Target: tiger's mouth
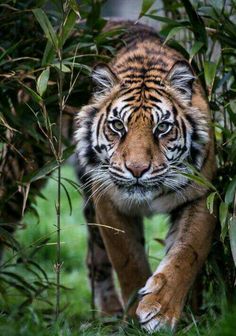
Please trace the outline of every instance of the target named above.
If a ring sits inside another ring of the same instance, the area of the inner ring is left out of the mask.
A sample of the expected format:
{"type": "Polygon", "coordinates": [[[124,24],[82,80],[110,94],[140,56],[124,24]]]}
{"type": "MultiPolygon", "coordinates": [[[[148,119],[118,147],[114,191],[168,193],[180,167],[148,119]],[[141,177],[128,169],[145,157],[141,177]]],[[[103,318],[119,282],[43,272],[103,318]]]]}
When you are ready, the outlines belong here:
{"type": "Polygon", "coordinates": [[[159,189],[159,184],[151,184],[147,181],[139,181],[138,179],[135,181],[120,181],[112,177],[113,182],[119,190],[127,193],[131,195],[134,194],[141,194],[145,195],[148,192],[153,191],[159,189]]]}

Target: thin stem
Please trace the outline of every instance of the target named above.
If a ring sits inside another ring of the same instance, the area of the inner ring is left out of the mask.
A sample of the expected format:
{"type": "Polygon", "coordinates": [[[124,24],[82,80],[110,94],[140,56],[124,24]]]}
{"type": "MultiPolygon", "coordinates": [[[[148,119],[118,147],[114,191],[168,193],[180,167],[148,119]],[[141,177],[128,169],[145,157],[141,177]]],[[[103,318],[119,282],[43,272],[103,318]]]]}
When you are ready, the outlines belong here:
{"type": "Polygon", "coordinates": [[[95,280],[94,257],[94,238],[92,234],[91,245],[91,293],[91,314],[92,320],[95,320],[95,280]]]}
{"type": "MultiPolygon", "coordinates": [[[[59,105],[59,123],[58,128],[59,132],[57,142],[58,140],[58,146],[57,157],[58,167],[57,172],[58,172],[57,195],[56,214],[57,218],[56,229],[57,227],[56,250],[56,263],[55,267],[56,275],[56,298],[55,317],[57,321],[60,313],[60,294],[61,268],[62,264],[61,255],[61,175],[62,153],[62,117],[64,104],[63,103],[63,83],[62,60],[63,60],[62,53],[62,45],[57,51],[60,67],[58,83],[59,105]]],[[[63,2],[61,2],[62,20],[60,32],[61,36],[63,36],[64,10],[63,7],[63,2]]]]}

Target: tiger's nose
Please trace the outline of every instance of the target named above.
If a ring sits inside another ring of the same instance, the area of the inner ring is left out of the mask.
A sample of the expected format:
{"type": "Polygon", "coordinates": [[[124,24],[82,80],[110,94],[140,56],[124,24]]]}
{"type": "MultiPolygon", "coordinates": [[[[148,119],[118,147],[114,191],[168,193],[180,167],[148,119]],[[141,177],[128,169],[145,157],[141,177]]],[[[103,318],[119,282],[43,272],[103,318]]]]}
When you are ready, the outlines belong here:
{"type": "Polygon", "coordinates": [[[143,163],[129,162],[129,161],[125,163],[126,168],[131,172],[134,177],[139,178],[146,172],[148,171],[150,167],[150,163],[143,163]]]}

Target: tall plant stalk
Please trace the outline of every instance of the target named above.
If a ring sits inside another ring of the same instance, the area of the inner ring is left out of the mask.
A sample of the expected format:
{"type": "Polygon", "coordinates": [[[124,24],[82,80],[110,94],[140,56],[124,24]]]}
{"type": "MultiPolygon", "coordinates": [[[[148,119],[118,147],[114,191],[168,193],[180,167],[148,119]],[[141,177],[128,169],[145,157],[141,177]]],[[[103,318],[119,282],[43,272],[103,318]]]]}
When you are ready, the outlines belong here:
{"type": "Polygon", "coordinates": [[[59,315],[60,309],[60,281],[62,261],[61,260],[61,175],[62,153],[62,143],[61,139],[62,135],[62,123],[63,103],[62,90],[63,86],[62,69],[62,54],[60,49],[57,56],[59,56],[60,68],[58,84],[59,93],[59,120],[58,131],[59,129],[58,138],[58,143],[57,164],[58,162],[57,175],[58,180],[57,183],[57,200],[56,209],[57,221],[56,225],[57,229],[56,254],[56,268],[55,266],[56,272],[56,305],[55,316],[57,321],[59,315]]]}
{"type": "MultiPolygon", "coordinates": [[[[57,182],[57,200],[56,211],[57,221],[56,225],[57,229],[56,250],[56,296],[55,317],[57,321],[60,313],[60,301],[61,295],[60,291],[61,273],[62,262],[61,257],[61,165],[63,160],[62,157],[62,118],[64,106],[63,91],[63,80],[62,63],[63,59],[62,54],[62,43],[60,43],[57,50],[58,57],[60,70],[58,76],[58,87],[59,109],[58,137],[57,142],[58,140],[57,163],[58,163],[57,174],[58,181],[57,182]]],[[[63,33],[64,21],[64,10],[63,3],[61,0],[62,21],[60,29],[60,35],[62,38],[64,31],[63,33]]]]}

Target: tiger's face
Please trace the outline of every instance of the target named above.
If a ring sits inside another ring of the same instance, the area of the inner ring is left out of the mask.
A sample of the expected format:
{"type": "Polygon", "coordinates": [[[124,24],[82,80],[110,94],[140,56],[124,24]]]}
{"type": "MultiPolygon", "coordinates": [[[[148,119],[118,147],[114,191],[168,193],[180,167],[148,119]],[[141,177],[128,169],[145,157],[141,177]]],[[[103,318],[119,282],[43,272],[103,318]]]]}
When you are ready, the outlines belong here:
{"type": "Polygon", "coordinates": [[[92,182],[98,182],[98,192],[110,192],[117,197],[122,198],[124,202],[137,203],[148,202],[162,194],[171,191],[177,192],[188,183],[187,178],[183,175],[189,171],[186,162],[192,163],[200,170],[202,162],[201,150],[208,139],[207,127],[202,119],[200,125],[197,120],[199,116],[197,109],[191,106],[192,88],[194,77],[192,71],[185,61],[172,68],[165,81],[146,82],[142,81],[133,83],[117,78],[110,68],[103,66],[95,71],[95,78],[102,86],[101,90],[97,95],[93,107],[88,106],[78,114],[79,126],[76,135],[78,143],[78,151],[81,164],[85,166],[92,182]],[[176,88],[176,80],[181,87],[176,88]]]}

